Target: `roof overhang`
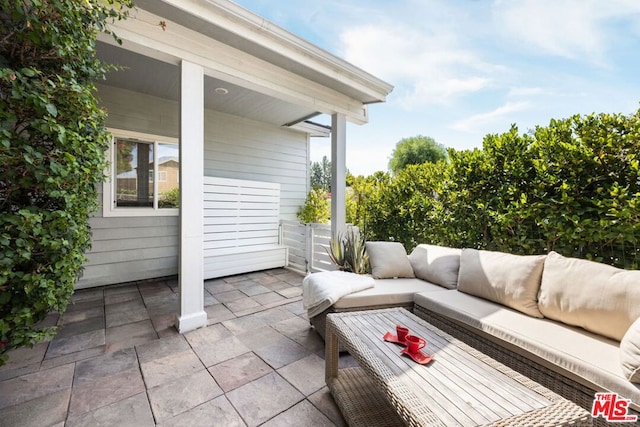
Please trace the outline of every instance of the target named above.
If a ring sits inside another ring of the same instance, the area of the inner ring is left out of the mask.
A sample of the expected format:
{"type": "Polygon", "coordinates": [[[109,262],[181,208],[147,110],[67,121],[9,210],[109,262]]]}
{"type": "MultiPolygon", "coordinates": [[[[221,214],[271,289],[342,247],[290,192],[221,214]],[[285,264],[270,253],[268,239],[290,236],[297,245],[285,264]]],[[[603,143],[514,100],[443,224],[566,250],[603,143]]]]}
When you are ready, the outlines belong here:
{"type": "Polygon", "coordinates": [[[282,125],[291,125],[319,113],[342,114],[353,123],[367,123],[367,103],[384,102],[392,86],[227,0],[138,0],[128,19],[112,23],[111,28],[122,41],[122,45],[116,44],[112,37],[102,34],[98,48],[99,56],[107,61],[124,65],[127,70],[110,74],[107,84],[174,99],[178,96],[178,65],[184,60],[200,65],[205,71],[205,99],[208,107],[233,114],[282,125]],[[225,98],[218,96],[217,88],[226,88],[231,96],[225,98]]]}

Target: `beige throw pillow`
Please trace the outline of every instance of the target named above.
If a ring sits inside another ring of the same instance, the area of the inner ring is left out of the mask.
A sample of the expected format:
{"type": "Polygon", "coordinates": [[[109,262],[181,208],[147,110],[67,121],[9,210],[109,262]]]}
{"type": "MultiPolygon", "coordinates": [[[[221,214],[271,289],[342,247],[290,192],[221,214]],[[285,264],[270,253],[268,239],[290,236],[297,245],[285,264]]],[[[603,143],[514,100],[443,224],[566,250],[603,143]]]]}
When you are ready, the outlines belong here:
{"type": "Polygon", "coordinates": [[[393,278],[411,278],[415,277],[414,273],[408,258],[404,246],[398,242],[366,242],[366,250],[369,256],[369,260],[373,277],[378,279],[393,278]]]}
{"type": "Polygon", "coordinates": [[[409,260],[413,269],[415,276],[419,278],[444,287],[450,289],[455,289],[457,285],[460,260],[461,249],[424,244],[419,244],[412,252],[409,256],[409,260]]]}
{"type": "Polygon", "coordinates": [[[550,252],[546,259],[539,296],[539,309],[545,317],[571,325],[578,326],[595,333],[620,341],[633,322],[640,316],[640,271],[624,270],[600,263],[580,259],[564,257],[556,252],[550,252]]]}
{"type": "Polygon", "coordinates": [[[538,309],[537,298],[545,255],[522,256],[498,252],[470,249],[462,249],[458,282],[458,290],[466,293],[484,298],[504,305],[524,313],[533,317],[542,318],[543,316],[538,309]]]}
{"type": "Polygon", "coordinates": [[[640,318],[638,318],[627,331],[624,335],[620,345],[620,360],[623,373],[628,380],[635,383],[640,383],[640,318]]]}

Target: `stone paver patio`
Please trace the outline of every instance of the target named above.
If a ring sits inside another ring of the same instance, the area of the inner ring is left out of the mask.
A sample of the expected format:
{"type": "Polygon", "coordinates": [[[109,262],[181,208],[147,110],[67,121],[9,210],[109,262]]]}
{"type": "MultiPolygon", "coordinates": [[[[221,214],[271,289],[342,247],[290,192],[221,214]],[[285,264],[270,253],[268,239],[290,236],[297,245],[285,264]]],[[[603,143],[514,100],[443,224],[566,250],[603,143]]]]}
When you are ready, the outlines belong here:
{"type": "MultiPolygon", "coordinates": [[[[282,268],[205,282],[205,308],[208,314],[208,327],[180,335],[172,325],[178,302],[177,280],[130,284],[77,291],[65,315],[52,314],[44,321],[50,325],[62,325],[54,340],[38,344],[33,348],[13,351],[7,364],[0,369],[0,424],[4,426],[230,426],[343,426],[344,422],[324,383],[324,344],[309,325],[301,300],[301,275],[282,268]]],[[[354,364],[347,355],[341,363],[354,364]]]]}

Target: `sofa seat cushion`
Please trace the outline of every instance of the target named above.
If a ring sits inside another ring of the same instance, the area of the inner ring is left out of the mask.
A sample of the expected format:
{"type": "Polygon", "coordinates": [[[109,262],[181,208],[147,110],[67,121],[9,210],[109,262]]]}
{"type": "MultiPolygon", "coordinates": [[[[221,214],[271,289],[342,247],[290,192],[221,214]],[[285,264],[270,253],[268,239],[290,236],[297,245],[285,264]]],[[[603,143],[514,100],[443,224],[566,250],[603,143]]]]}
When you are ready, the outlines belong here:
{"type": "Polygon", "coordinates": [[[418,293],[415,298],[415,303],[426,309],[480,330],[489,335],[509,344],[508,348],[574,380],[594,389],[616,392],[632,400],[635,407],[640,407],[640,385],[629,382],[623,374],[619,356],[619,342],[581,329],[547,319],[534,318],[495,303],[454,290],[438,293],[418,293]]]}
{"type": "Polygon", "coordinates": [[[335,302],[333,306],[336,309],[350,309],[360,307],[364,308],[368,307],[384,305],[402,305],[411,304],[414,300],[414,295],[419,292],[423,292],[448,291],[444,288],[417,278],[400,278],[396,279],[376,279],[374,282],[374,287],[347,295],[335,302]]]}

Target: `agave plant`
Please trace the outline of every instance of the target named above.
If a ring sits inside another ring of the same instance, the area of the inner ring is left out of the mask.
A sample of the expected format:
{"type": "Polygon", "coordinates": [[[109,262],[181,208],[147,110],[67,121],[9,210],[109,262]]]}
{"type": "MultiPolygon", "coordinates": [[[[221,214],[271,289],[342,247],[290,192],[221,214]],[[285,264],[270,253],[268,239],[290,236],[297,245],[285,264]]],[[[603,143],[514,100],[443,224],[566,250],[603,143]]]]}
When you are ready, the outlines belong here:
{"type": "Polygon", "coordinates": [[[333,237],[327,250],[327,252],[331,260],[340,270],[360,274],[364,274],[368,273],[369,267],[369,260],[365,245],[365,240],[356,229],[352,227],[343,233],[339,233],[333,237]]]}

